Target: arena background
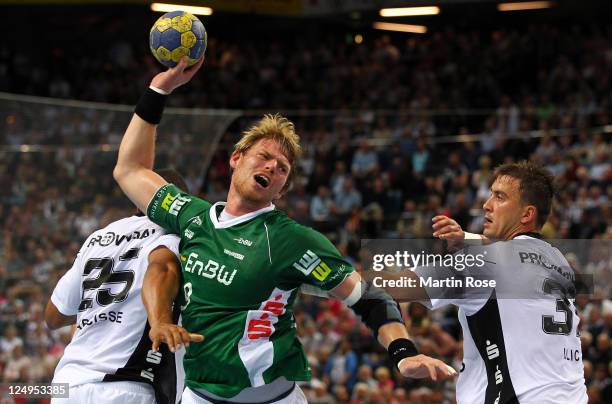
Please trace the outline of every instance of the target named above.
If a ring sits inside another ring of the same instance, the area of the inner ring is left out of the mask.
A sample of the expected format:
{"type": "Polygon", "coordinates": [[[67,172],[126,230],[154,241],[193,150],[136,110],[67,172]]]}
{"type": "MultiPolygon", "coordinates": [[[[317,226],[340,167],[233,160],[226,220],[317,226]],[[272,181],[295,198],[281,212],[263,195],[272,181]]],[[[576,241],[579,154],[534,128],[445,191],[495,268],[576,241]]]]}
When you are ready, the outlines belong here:
{"type": "MultiPolygon", "coordinates": [[[[206,65],[191,82],[174,93],[160,131],[156,166],[175,165],[186,177],[192,191],[213,202],[224,198],[229,182],[228,155],[241,131],[264,113],[282,112],[295,121],[306,150],[293,191],[276,205],[296,219],[325,233],[358,268],[359,245],[362,238],[430,238],[430,217],[446,212],[471,232],[481,232],[481,205],[487,193],[486,177],[497,164],[526,158],[544,165],[555,175],[559,194],[543,234],[549,238],[609,240],[572,261],[578,271],[596,277],[594,293],[577,299],[586,379],[591,403],[612,402],[610,337],[612,332],[610,210],[612,169],[610,163],[612,40],[610,1],[555,1],[552,8],[500,13],[496,1],[370,1],[245,0],[197,2],[215,8],[212,16],[200,16],[210,34],[206,65]],[[442,11],[436,16],[384,18],[377,14],[381,5],[438,5],[442,11]],[[377,21],[427,26],[424,35],[372,29],[377,21]]],[[[71,336],[69,328],[50,333],[43,324],[43,308],[56,282],[70,266],[84,238],[94,230],[133,211],[111,176],[117,147],[139,95],[160,68],[148,51],[148,30],[160,14],[151,11],[145,1],[14,1],[0,1],[0,227],[0,368],[4,383],[50,381],[56,364],[71,336]]],[[[363,326],[340,303],[303,296],[296,308],[298,330],[313,368],[313,381],[303,387],[312,403],[453,403],[454,382],[432,383],[402,379],[391,367],[386,355],[363,326]]],[[[403,307],[407,327],[423,353],[442,358],[459,370],[461,362],[461,334],[455,311],[429,312],[414,304],[403,307]]]]}

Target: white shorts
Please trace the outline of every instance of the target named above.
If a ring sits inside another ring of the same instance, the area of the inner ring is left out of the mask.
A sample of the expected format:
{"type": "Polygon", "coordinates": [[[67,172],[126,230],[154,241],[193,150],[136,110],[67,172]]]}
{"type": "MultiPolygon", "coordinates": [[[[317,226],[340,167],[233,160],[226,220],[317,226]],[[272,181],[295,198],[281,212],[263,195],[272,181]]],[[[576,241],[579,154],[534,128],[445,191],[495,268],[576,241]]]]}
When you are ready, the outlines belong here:
{"type": "MultiPolygon", "coordinates": [[[[269,404],[307,404],[307,400],[303,392],[300,387],[296,384],[292,392],[287,396],[281,399],[269,404]]],[[[181,404],[214,404],[193,392],[188,386],[183,392],[181,404]]]]}
{"type": "Polygon", "coordinates": [[[70,387],[69,392],[69,398],[53,398],[50,404],[151,404],[156,402],[155,395],[153,387],[144,383],[123,381],[118,381],[114,382],[102,382],[88,383],[70,387]]]}

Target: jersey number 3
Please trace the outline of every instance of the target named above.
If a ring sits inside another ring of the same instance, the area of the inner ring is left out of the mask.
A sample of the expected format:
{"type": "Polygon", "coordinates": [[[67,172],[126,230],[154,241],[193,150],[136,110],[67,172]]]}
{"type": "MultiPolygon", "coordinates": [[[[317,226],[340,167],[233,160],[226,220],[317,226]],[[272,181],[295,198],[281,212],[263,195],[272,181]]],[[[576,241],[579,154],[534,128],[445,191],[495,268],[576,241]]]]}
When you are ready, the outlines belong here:
{"type": "MultiPolygon", "coordinates": [[[[565,313],[565,321],[557,322],[554,320],[554,316],[550,315],[542,315],[542,327],[544,332],[548,334],[563,335],[569,335],[572,329],[573,323],[571,304],[569,300],[565,297],[562,299],[556,299],[556,311],[559,312],[565,313]]],[[[543,286],[543,292],[546,294],[553,294],[553,291],[556,290],[563,294],[565,289],[556,281],[549,279],[545,279],[543,286]]]]}
{"type": "MultiPolygon", "coordinates": [[[[83,296],[79,306],[79,311],[84,311],[93,307],[93,297],[89,298],[85,298],[86,292],[90,290],[98,290],[95,294],[97,303],[102,306],[106,306],[116,302],[120,302],[126,299],[135,277],[134,272],[130,270],[113,272],[115,263],[113,258],[106,257],[104,258],[92,258],[87,261],[84,267],[83,276],[89,276],[95,269],[100,269],[98,277],[85,279],[82,284],[83,296]],[[118,293],[111,293],[110,284],[124,284],[124,286],[118,293]],[[104,285],[108,286],[103,288],[104,285]]],[[[138,257],[138,249],[131,249],[119,257],[119,261],[126,261],[134,259],[138,257]]]]}

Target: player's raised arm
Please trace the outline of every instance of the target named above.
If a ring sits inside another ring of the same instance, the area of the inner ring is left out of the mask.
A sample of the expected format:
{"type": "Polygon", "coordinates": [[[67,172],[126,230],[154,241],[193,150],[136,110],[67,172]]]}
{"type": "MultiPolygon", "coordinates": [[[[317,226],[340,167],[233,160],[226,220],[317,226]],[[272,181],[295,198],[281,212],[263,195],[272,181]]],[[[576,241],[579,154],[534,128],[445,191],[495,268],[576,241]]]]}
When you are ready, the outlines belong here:
{"type": "Polygon", "coordinates": [[[151,86],[143,95],[136,106],[134,115],[121,141],[117,163],[112,174],[124,192],[141,211],[146,212],[147,206],[158,189],[166,183],[164,179],[152,171],[155,153],[155,142],[156,128],[161,119],[167,96],[176,88],[188,82],[203,64],[203,58],[187,70],[188,61],[185,57],[177,66],[156,75],[151,82],[151,86]]]}

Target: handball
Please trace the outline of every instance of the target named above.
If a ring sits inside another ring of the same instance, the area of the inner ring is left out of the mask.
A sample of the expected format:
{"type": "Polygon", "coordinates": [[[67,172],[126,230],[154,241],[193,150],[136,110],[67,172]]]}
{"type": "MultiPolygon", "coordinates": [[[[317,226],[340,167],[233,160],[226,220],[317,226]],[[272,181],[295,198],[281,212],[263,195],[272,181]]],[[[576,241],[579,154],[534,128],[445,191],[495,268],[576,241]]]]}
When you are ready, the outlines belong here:
{"type": "Polygon", "coordinates": [[[180,11],[174,11],[165,14],[158,19],[153,26],[150,32],[150,49],[156,59],[165,66],[170,67],[174,67],[184,56],[188,56],[188,65],[190,66],[196,63],[204,54],[207,44],[207,33],[201,21],[196,17],[188,12],[180,11]]]}

